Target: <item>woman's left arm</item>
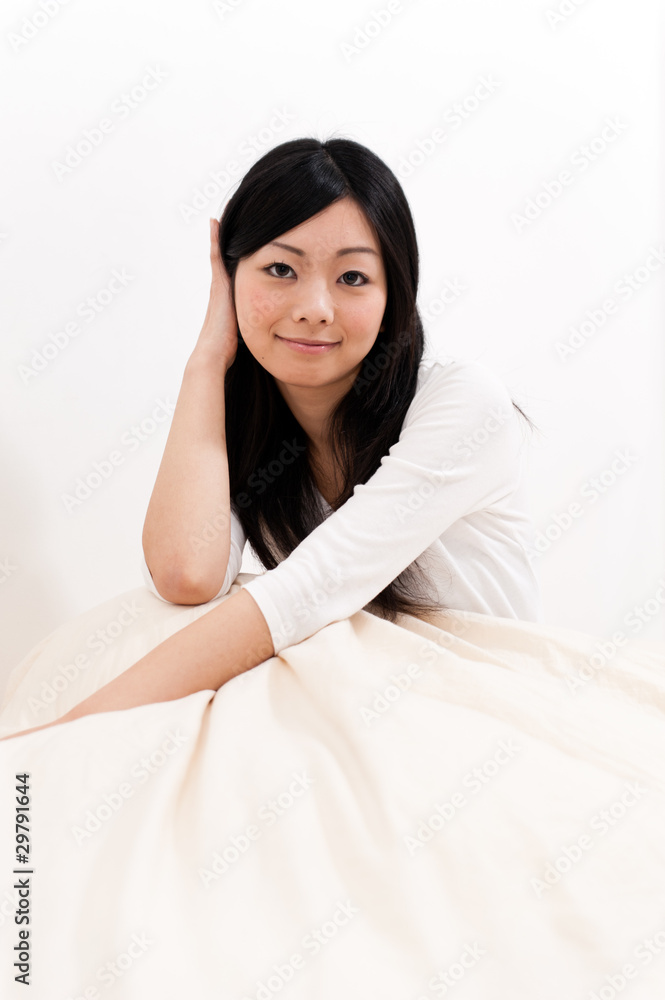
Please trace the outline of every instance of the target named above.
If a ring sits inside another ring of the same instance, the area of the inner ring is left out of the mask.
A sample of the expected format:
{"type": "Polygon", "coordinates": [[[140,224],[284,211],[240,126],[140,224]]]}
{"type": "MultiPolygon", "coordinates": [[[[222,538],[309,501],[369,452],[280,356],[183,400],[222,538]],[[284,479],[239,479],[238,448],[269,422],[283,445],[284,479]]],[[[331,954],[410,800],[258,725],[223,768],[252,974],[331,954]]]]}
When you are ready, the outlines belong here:
{"type": "Polygon", "coordinates": [[[9,739],[91,714],[125,709],[147,704],[179,699],[201,690],[217,690],[230,679],[275,655],[270,631],[262,613],[249,593],[241,589],[216,607],[165,640],[120,675],[55,721],[1,739],[9,739]]]}

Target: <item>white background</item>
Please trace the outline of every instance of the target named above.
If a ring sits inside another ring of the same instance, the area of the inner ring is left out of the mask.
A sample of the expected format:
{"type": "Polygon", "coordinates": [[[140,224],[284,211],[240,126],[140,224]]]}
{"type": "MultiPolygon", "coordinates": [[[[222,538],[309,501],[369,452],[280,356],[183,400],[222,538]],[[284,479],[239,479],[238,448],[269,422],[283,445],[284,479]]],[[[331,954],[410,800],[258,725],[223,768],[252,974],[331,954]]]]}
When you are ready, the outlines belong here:
{"type": "Polygon", "coordinates": [[[644,639],[665,637],[658,587],[664,575],[663,266],[651,251],[665,252],[662,206],[662,12],[657,0],[528,0],[418,0],[360,5],[355,0],[280,2],[69,1],[5,1],[2,11],[3,140],[0,257],[3,278],[1,364],[0,686],[26,652],[63,621],[142,582],[139,567],[142,523],[167,435],[168,421],[148,422],[159,400],[175,403],[183,369],[205,316],[209,283],[209,225],[252,162],[274,145],[298,136],[350,137],[372,148],[400,176],[414,216],[421,255],[420,304],[431,349],[491,365],[541,431],[531,437],[529,468],[532,519],[546,540],[537,562],[547,622],[609,638],[636,605],[658,606],[638,634],[644,639]],[[554,347],[613,295],[620,306],[564,361],[554,347]],[[81,504],[68,512],[63,497],[115,449],[124,460],[81,504]],[[90,323],[77,312],[80,303],[106,289],[114,269],[132,277],[90,323]],[[56,165],[106,117],[114,127],[73,166],[57,176],[56,165]],[[80,331],[36,372],[36,355],[73,321],[80,331]],[[618,131],[590,160],[575,152],[599,137],[609,120],[618,131]],[[124,114],[117,109],[152,69],[151,89],[124,114]],[[590,478],[604,474],[607,486],[594,504],[580,492],[590,478]],[[439,295],[455,280],[465,290],[435,316],[439,295]],[[615,284],[638,270],[639,288],[619,301],[615,284]],[[576,501],[582,510],[556,538],[555,521],[576,501]],[[625,472],[607,475],[618,450],[634,456],[625,472]],[[565,168],[573,179],[557,196],[543,194],[565,168]],[[225,184],[210,180],[234,159],[241,169],[225,184]],[[535,217],[519,228],[515,220],[538,195],[535,217]],[[461,102],[467,116],[458,128],[447,112],[461,102]],[[473,98],[481,78],[493,81],[491,95],[473,98]],[[438,143],[429,138],[438,127],[447,137],[438,143]],[[132,428],[146,421],[140,442],[132,428]],[[278,110],[289,120],[276,129],[278,110]]]}

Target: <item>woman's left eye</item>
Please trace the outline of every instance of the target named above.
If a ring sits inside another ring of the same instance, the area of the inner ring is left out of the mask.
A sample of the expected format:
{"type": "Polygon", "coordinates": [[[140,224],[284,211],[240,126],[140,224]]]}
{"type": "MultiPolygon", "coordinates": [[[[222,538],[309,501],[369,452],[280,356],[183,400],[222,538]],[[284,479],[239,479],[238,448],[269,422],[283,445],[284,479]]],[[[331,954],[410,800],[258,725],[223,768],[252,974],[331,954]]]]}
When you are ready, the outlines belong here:
{"type": "MultiPolygon", "coordinates": [[[[367,277],[360,272],[354,271],[347,271],[343,277],[347,275],[355,275],[362,278],[362,284],[366,284],[368,280],[367,277]]],[[[352,285],[352,287],[361,287],[358,285],[352,285]]]]}
{"type": "MultiPolygon", "coordinates": [[[[271,269],[277,267],[285,268],[287,271],[292,270],[290,266],[285,264],[282,262],[274,262],[267,266],[264,270],[276,277],[287,277],[287,275],[281,274],[274,274],[271,269]]],[[[348,271],[341,277],[346,277],[350,275],[362,278],[361,284],[349,284],[349,287],[360,287],[368,282],[368,278],[360,272],[356,271],[348,271]]]]}

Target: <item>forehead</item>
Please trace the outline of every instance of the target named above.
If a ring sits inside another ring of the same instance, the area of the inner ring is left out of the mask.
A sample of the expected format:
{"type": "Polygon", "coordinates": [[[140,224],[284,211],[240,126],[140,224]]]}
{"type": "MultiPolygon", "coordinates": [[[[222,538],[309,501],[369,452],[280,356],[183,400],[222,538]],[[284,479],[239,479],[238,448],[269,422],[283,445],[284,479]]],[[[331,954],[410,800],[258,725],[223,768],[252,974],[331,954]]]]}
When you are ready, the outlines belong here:
{"type": "Polygon", "coordinates": [[[361,209],[350,199],[346,198],[337,202],[284,233],[266,245],[266,249],[271,247],[285,249],[306,261],[314,259],[323,260],[335,259],[352,253],[361,254],[369,262],[381,263],[381,250],[373,229],[361,209]]]}

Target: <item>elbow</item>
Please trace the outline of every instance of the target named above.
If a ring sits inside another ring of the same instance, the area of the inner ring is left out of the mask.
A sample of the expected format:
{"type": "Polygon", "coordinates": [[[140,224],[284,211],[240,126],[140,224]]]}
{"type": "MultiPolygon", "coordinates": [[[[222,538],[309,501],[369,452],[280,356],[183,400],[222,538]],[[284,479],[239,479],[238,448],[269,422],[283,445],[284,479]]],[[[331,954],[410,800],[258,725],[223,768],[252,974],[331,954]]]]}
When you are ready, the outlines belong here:
{"type": "Polygon", "coordinates": [[[221,582],[217,583],[201,579],[189,574],[185,570],[173,570],[152,576],[154,586],[162,598],[170,603],[182,605],[199,605],[207,603],[216,596],[221,586],[221,582]]]}

